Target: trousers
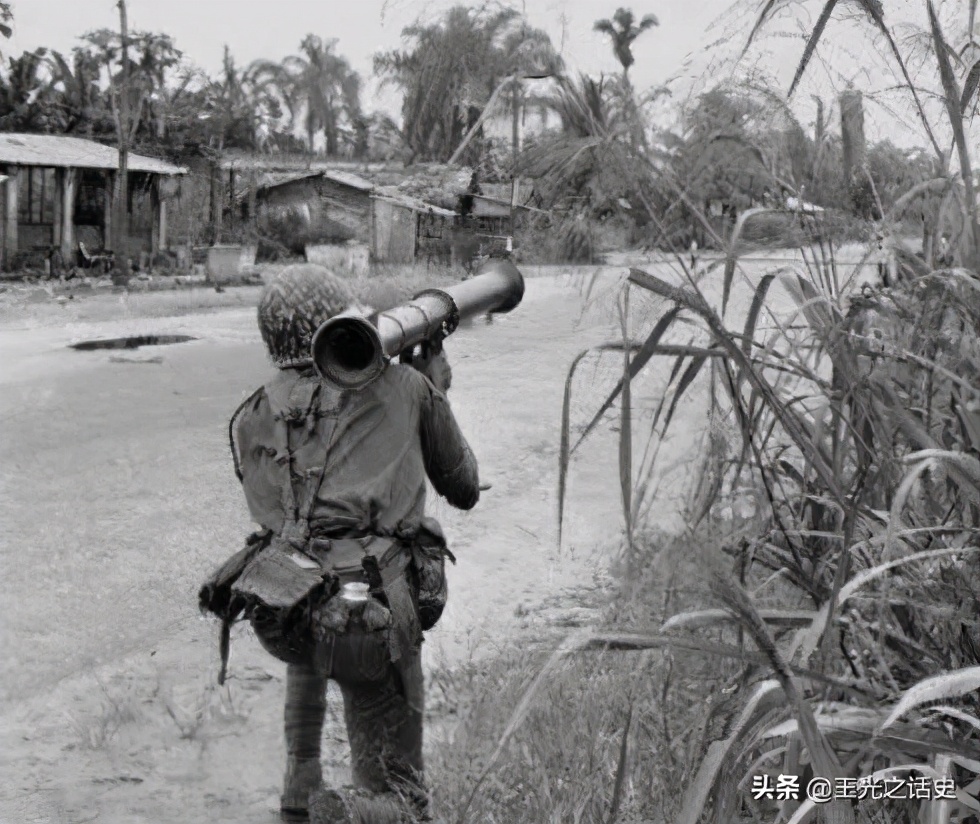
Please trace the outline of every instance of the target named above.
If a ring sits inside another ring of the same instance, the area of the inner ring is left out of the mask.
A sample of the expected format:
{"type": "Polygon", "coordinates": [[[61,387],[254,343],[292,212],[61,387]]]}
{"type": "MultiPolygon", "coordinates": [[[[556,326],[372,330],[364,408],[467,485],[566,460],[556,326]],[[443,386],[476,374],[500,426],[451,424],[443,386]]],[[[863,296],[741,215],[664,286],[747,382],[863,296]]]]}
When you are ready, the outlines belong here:
{"type": "Polygon", "coordinates": [[[422,754],[424,701],[421,650],[404,649],[397,664],[391,662],[389,650],[379,633],[341,635],[328,642],[315,643],[308,634],[282,633],[276,626],[252,622],[262,645],[288,665],[284,719],[288,762],[283,807],[306,808],[306,797],[319,782],[322,731],[325,717],[327,681],[333,679],[343,695],[345,724],[351,753],[352,784],[359,791],[398,798],[417,820],[428,820],[428,799],[422,754]]]}

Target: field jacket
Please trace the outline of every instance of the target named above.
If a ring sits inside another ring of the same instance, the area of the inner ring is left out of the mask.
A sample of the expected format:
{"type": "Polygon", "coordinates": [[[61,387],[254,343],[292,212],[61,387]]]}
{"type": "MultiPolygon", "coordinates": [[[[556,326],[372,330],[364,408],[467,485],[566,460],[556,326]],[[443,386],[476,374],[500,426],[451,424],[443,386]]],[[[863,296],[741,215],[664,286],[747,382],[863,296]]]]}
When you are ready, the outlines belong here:
{"type": "Polygon", "coordinates": [[[309,512],[310,526],[340,533],[411,537],[418,533],[423,518],[427,476],[437,493],[458,509],[471,509],[479,499],[478,464],[454,417],[447,398],[425,376],[409,366],[391,364],[377,380],[360,390],[341,390],[323,382],[311,370],[283,369],[248,400],[233,424],[244,493],[252,517],[258,524],[277,533],[309,512]],[[288,421],[290,450],[284,440],[284,428],[275,422],[288,421]],[[292,491],[284,489],[285,468],[292,481],[292,491]]]}

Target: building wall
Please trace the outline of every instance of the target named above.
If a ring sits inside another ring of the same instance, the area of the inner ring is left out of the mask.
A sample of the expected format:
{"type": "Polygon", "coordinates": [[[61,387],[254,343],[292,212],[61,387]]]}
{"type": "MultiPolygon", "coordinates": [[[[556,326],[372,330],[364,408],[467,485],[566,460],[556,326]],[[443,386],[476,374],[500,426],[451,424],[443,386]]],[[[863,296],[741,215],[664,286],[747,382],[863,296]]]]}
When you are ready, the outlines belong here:
{"type": "MultiPolygon", "coordinates": [[[[6,184],[0,184],[0,246],[3,250],[3,266],[21,265],[28,261],[33,265],[47,257],[51,248],[60,244],[61,210],[61,190],[59,182],[52,201],[42,217],[44,222],[34,223],[18,221],[16,250],[9,249],[5,230],[6,198],[6,184]]],[[[91,200],[86,209],[82,201],[83,193],[80,183],[84,182],[89,189],[105,186],[105,175],[100,171],[84,171],[76,183],[76,199],[73,244],[77,251],[79,241],[92,253],[111,246],[111,239],[104,237],[104,205],[100,191],[87,191],[83,194],[91,200]]],[[[125,252],[135,259],[152,251],[153,234],[156,217],[153,200],[148,189],[151,179],[149,175],[133,172],[130,176],[130,223],[125,252]]],[[[23,179],[26,170],[22,168],[20,173],[23,179]]],[[[60,180],[60,174],[52,180],[60,180]]]]}
{"type": "Polygon", "coordinates": [[[375,260],[392,263],[414,263],[416,247],[417,214],[412,210],[384,200],[373,200],[373,231],[372,256],[375,260]]]}
{"type": "Polygon", "coordinates": [[[448,265],[450,261],[455,218],[431,213],[420,213],[417,217],[416,259],[428,261],[443,261],[448,265]]]}
{"type": "Polygon", "coordinates": [[[367,243],[370,239],[370,219],[371,199],[367,193],[324,179],[313,178],[282,185],[268,191],[263,197],[263,202],[273,208],[294,208],[306,205],[310,211],[311,223],[315,224],[324,218],[343,227],[350,232],[354,239],[367,243]]]}
{"type": "Polygon", "coordinates": [[[6,222],[5,218],[6,212],[6,182],[0,182],[0,265],[6,271],[9,265],[8,260],[9,257],[6,251],[7,242],[6,233],[6,222]]]}

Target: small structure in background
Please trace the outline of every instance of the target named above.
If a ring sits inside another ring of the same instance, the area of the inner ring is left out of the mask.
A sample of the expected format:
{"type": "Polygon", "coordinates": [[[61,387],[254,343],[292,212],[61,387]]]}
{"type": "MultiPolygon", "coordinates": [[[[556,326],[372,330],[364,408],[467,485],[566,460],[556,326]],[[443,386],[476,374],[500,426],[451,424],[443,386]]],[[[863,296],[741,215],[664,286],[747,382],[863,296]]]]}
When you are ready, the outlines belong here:
{"type": "MultiPolygon", "coordinates": [[[[87,247],[86,257],[103,257],[117,250],[110,250],[113,186],[119,157],[116,148],[76,137],[24,134],[0,134],[0,165],[5,173],[0,191],[0,213],[3,217],[0,239],[4,269],[9,270],[33,259],[46,269],[86,265],[80,253],[80,243],[87,247]]],[[[127,241],[126,253],[133,258],[146,257],[168,248],[167,203],[179,194],[177,179],[188,170],[159,159],[130,153],[127,241]]]]}
{"type": "Polygon", "coordinates": [[[268,175],[257,184],[255,218],[260,226],[278,215],[297,214],[306,225],[305,250],[308,260],[325,263],[332,254],[327,247],[339,247],[337,263],[342,257],[347,268],[358,267],[362,257],[350,249],[351,244],[366,247],[371,260],[389,263],[411,263],[429,251],[427,247],[447,236],[456,218],[455,212],[406,195],[391,187],[378,186],[353,174],[328,170],[268,175]]]}
{"type": "Polygon", "coordinates": [[[206,241],[210,248],[238,243],[258,245],[260,257],[304,255],[308,260],[354,272],[365,272],[369,261],[392,264],[435,263],[464,267],[480,255],[509,253],[513,248],[513,217],[515,210],[541,211],[512,202],[512,184],[481,184],[474,194],[474,172],[466,167],[428,162],[409,167],[349,162],[284,155],[254,155],[232,152],[208,159],[199,171],[198,182],[206,184],[195,197],[209,213],[206,241]]]}

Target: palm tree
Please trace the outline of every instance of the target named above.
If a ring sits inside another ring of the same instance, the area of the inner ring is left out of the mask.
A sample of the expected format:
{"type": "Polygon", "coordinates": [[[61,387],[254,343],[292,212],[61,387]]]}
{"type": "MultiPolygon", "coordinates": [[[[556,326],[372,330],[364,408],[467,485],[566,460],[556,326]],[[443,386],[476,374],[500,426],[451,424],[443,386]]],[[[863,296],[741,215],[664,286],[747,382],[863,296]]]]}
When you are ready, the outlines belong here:
{"type": "Polygon", "coordinates": [[[161,138],[165,121],[164,112],[167,95],[168,73],[180,64],[182,53],[169,35],[138,31],[126,31],[127,67],[123,67],[122,33],[106,29],[86,33],[82,38],[86,43],[85,68],[97,65],[107,73],[110,97],[117,116],[121,115],[124,102],[128,110],[128,140],[132,141],[142,128],[161,138]]]}
{"type": "MultiPolygon", "coordinates": [[[[176,48],[170,35],[138,32],[130,40],[134,53],[131,68],[133,86],[139,90],[140,104],[141,111],[136,115],[147,129],[153,124],[152,132],[158,138],[164,138],[166,126],[166,113],[170,99],[168,83],[168,73],[179,65],[182,57],[181,51],[176,48]]],[[[178,85],[176,90],[179,94],[183,89],[178,85]]]]}
{"type": "Polygon", "coordinates": [[[0,2],[0,34],[5,38],[9,38],[12,34],[12,29],[9,24],[13,18],[12,10],[9,2],[0,2]]]}
{"type": "Polygon", "coordinates": [[[0,130],[13,131],[49,131],[57,126],[57,115],[52,106],[50,84],[44,76],[46,50],[41,48],[34,51],[24,52],[19,58],[9,58],[7,69],[0,78],[0,130]]]}
{"type": "Polygon", "coordinates": [[[612,20],[602,19],[595,22],[593,30],[605,34],[610,38],[615,56],[623,67],[624,78],[628,84],[628,71],[635,61],[631,49],[633,42],[643,33],[649,29],[659,25],[657,17],[652,14],[645,15],[637,25],[632,11],[627,8],[619,8],[615,13],[612,20]]]}
{"type": "MultiPolygon", "coordinates": [[[[219,149],[228,148],[252,149],[259,147],[261,140],[261,125],[264,110],[273,106],[272,80],[261,63],[254,63],[243,71],[237,66],[228,46],[225,44],[221,72],[218,78],[210,81],[205,90],[205,116],[209,122],[211,138],[217,140],[219,149]]],[[[278,102],[272,110],[278,115],[278,102]]]]}
{"type": "Polygon", "coordinates": [[[540,110],[547,111],[544,99],[535,97],[529,99],[522,80],[528,78],[552,78],[560,76],[564,70],[564,61],[554,48],[549,35],[541,29],[530,27],[522,20],[520,27],[511,31],[504,37],[501,47],[507,74],[514,77],[511,90],[511,108],[513,117],[512,136],[513,162],[516,166],[519,143],[519,122],[525,118],[527,104],[537,105],[540,110]]]}
{"type": "Polygon", "coordinates": [[[112,132],[111,116],[103,93],[99,86],[100,63],[97,57],[86,49],[75,48],[71,63],[59,52],[53,51],[48,59],[51,76],[50,86],[54,93],[54,104],[59,112],[59,129],[66,133],[83,133],[90,139],[98,132],[112,132]]]}
{"type": "Polygon", "coordinates": [[[582,74],[577,81],[564,76],[558,77],[556,91],[547,100],[547,106],[559,115],[563,126],[559,133],[545,134],[521,155],[519,171],[537,181],[535,188],[546,204],[558,206],[569,197],[584,202],[591,211],[601,212],[612,209],[619,199],[627,197],[637,185],[635,175],[636,165],[626,135],[626,123],[605,78],[594,79],[582,74]]]}
{"type": "MultiPolygon", "coordinates": [[[[346,127],[354,133],[363,133],[365,126],[360,105],[360,77],[351,68],[347,59],[335,53],[337,39],[325,40],[310,33],[301,43],[301,55],[288,56],[280,65],[269,61],[258,61],[252,68],[257,82],[264,81],[275,86],[290,114],[291,126],[300,110],[304,112],[304,124],[309,150],[313,152],[316,133],[322,131],[325,139],[327,155],[336,156],[346,127]]],[[[352,137],[351,142],[364,144],[363,134],[360,138],[352,137]]]]}
{"type": "Polygon", "coordinates": [[[614,54],[623,67],[623,95],[630,112],[631,124],[631,138],[635,147],[645,143],[642,125],[639,121],[638,113],[629,76],[629,68],[635,63],[632,51],[632,44],[640,35],[649,29],[659,25],[657,17],[652,14],[647,14],[636,25],[634,13],[630,9],[620,7],[615,13],[612,20],[602,18],[594,23],[594,30],[603,33],[610,38],[614,54]]]}
{"type": "MultiPolygon", "coordinates": [[[[405,92],[402,110],[405,139],[413,154],[423,160],[443,161],[452,156],[466,134],[477,124],[484,109],[504,79],[514,73],[515,65],[539,43],[537,36],[531,37],[522,51],[519,41],[511,41],[514,50],[508,55],[503,42],[511,36],[520,14],[512,9],[476,10],[457,5],[447,11],[437,23],[428,24],[417,23],[404,29],[403,37],[413,42],[411,48],[378,54],[375,58],[375,71],[387,82],[395,82],[405,92]]],[[[477,146],[470,146],[461,162],[475,161],[481,151],[477,146]]]]}

